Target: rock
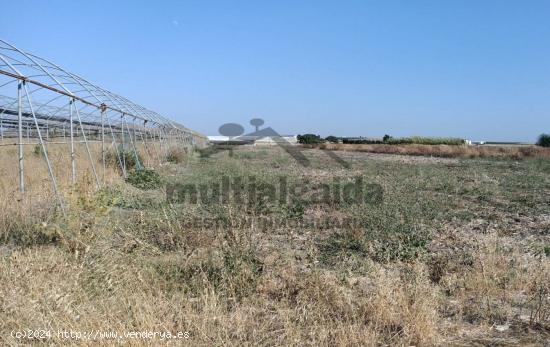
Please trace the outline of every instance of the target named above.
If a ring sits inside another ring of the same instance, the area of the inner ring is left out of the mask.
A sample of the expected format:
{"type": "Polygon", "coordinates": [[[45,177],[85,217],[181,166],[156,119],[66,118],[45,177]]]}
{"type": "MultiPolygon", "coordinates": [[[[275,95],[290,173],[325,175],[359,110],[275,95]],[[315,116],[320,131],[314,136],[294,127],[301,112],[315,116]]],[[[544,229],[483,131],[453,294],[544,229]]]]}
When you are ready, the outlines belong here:
{"type": "Polygon", "coordinates": [[[510,325],[509,324],[505,324],[503,325],[496,325],[495,328],[497,331],[502,332],[507,331],[510,327],[510,325]]]}

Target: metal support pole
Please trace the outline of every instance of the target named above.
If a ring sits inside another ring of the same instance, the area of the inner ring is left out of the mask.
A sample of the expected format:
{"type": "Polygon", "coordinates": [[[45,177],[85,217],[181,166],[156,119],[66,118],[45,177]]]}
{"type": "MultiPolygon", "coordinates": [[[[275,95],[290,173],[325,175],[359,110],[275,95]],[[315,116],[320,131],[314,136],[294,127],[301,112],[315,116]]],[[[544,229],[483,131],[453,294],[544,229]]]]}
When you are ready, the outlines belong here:
{"type": "Polygon", "coordinates": [[[18,97],[18,132],[19,154],[19,174],[20,192],[24,192],[25,188],[24,181],[23,153],[22,126],[22,97],[21,93],[22,83],[20,80],[18,83],[18,93],[17,91],[18,97]]]}
{"type": "Polygon", "coordinates": [[[132,130],[130,129],[128,125],[127,126],[129,135],[130,143],[134,150],[134,154],[136,162],[136,168],[139,170],[143,169],[142,168],[142,166],[140,162],[139,157],[137,153],[137,149],[135,143],[132,138],[133,138],[132,134],[132,130]]]}
{"type": "Polygon", "coordinates": [[[155,144],[155,149],[157,156],[157,160],[158,158],[159,165],[162,165],[162,159],[160,155],[161,151],[160,144],[160,138],[158,135],[158,130],[154,130],[151,135],[154,146],[155,144]]]}
{"type": "Polygon", "coordinates": [[[80,115],[77,107],[75,105],[75,109],[79,124],[82,131],[82,133],[84,140],[85,145],[92,169],[94,175],[96,180],[97,186],[99,188],[101,187],[100,183],[95,167],[91,153],[89,147],[86,135],[85,130],[83,127],[80,115]]]}
{"type": "Polygon", "coordinates": [[[122,155],[123,170],[124,172],[126,177],[126,159],[124,135],[124,114],[122,114],[121,117],[121,145],[122,151],[121,149],[122,155]]]}
{"type": "Polygon", "coordinates": [[[109,127],[111,133],[112,139],[112,143],[114,146],[116,154],[117,154],[117,158],[119,162],[124,178],[126,178],[126,173],[120,154],[118,150],[118,146],[117,145],[115,136],[109,120],[107,120],[107,123],[109,127]]]}
{"type": "Polygon", "coordinates": [[[146,152],[148,156],[148,165],[150,166],[154,165],[152,163],[152,155],[150,151],[149,150],[146,139],[147,135],[147,132],[145,135],[145,137],[144,137],[142,132],[140,131],[139,133],[141,138],[146,152]]]}
{"type": "Polygon", "coordinates": [[[41,145],[46,163],[47,165],[49,174],[51,179],[54,192],[58,200],[61,209],[63,214],[66,215],[64,205],[58,190],[57,183],[54,176],[52,167],[48,157],[47,151],[42,138],[38,123],[32,104],[31,100],[30,95],[26,86],[25,81],[23,81],[23,86],[29,106],[33,118],[39,141],[41,145]]]}
{"type": "Polygon", "coordinates": [[[74,101],[71,97],[70,102],[70,146],[71,168],[71,180],[72,184],[76,184],[76,164],[75,160],[74,139],[74,134],[73,113],[74,101]]]}
{"type": "Polygon", "coordinates": [[[161,158],[163,158],[163,162],[168,150],[167,147],[167,143],[166,134],[162,128],[160,130],[159,128],[160,134],[160,142],[159,142],[161,146],[161,158]]]}
{"type": "MultiPolygon", "coordinates": [[[[151,146],[151,162],[154,162],[154,159],[153,159],[155,151],[155,142],[154,144],[155,139],[154,135],[150,132],[153,130],[149,130],[145,132],[145,137],[146,139],[149,135],[149,139],[151,146]]],[[[159,164],[161,164],[160,161],[159,164]]]]}
{"type": "Polygon", "coordinates": [[[103,182],[105,185],[106,171],[106,161],[105,144],[104,139],[105,141],[104,126],[105,114],[106,108],[105,104],[102,104],[101,107],[101,150],[102,156],[103,176],[103,182]]]}
{"type": "Polygon", "coordinates": [[[158,128],[157,133],[159,148],[159,161],[161,165],[163,162],[163,158],[162,152],[163,154],[162,138],[162,134],[160,128],[159,130],[158,128]]]}

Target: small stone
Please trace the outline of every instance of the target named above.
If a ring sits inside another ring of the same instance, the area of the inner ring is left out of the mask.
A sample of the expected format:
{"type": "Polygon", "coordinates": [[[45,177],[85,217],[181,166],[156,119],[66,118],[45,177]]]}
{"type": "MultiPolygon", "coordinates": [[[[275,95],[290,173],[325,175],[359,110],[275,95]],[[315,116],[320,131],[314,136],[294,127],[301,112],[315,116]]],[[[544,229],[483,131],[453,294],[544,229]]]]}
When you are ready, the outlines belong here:
{"type": "Polygon", "coordinates": [[[509,324],[505,324],[503,325],[496,325],[495,328],[497,331],[502,332],[507,331],[510,327],[510,325],[509,324]]]}
{"type": "Polygon", "coordinates": [[[530,321],[530,317],[531,318],[529,315],[523,314],[519,316],[519,319],[523,321],[530,321]]]}

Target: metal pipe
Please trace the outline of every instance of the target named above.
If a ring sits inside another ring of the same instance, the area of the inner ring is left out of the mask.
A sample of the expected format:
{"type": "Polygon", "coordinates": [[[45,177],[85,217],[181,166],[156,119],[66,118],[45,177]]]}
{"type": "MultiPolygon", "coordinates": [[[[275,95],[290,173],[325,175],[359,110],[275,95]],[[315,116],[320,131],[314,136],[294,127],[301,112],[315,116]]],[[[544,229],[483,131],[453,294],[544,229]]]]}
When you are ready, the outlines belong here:
{"type": "Polygon", "coordinates": [[[126,159],[124,135],[124,114],[122,114],[121,119],[121,145],[122,151],[121,149],[122,154],[123,170],[125,174],[125,178],[126,176],[126,159]]]}
{"type": "Polygon", "coordinates": [[[22,84],[19,80],[17,89],[18,99],[18,127],[19,159],[19,173],[20,191],[23,192],[25,191],[24,176],[23,147],[22,140],[23,135],[22,134],[22,97],[21,92],[22,84]]]}
{"type": "Polygon", "coordinates": [[[122,160],[119,153],[117,144],[116,143],[116,139],[112,128],[110,123],[108,119],[107,118],[107,123],[110,129],[111,134],[113,143],[117,156],[124,178],[126,178],[127,177],[125,169],[123,165],[122,160]]]}
{"type": "Polygon", "coordinates": [[[152,155],[150,151],[149,150],[146,139],[147,133],[145,133],[145,138],[142,132],[140,131],[139,133],[141,138],[146,152],[147,152],[148,158],[148,165],[150,166],[154,165],[152,163],[152,155]]]}
{"type": "Polygon", "coordinates": [[[71,166],[71,175],[72,185],[76,184],[76,165],[75,161],[74,140],[74,135],[73,114],[73,110],[74,106],[73,104],[74,102],[72,98],[70,100],[70,107],[69,105],[70,111],[70,144],[71,166]]]}
{"type": "MultiPolygon", "coordinates": [[[[103,182],[105,185],[106,171],[106,161],[105,144],[104,139],[105,141],[104,126],[105,113],[105,109],[106,108],[102,107],[101,112],[101,151],[102,155],[103,175],[103,182]]],[[[104,104],[101,105],[104,106],[104,104]]]]}
{"type": "Polygon", "coordinates": [[[47,165],[49,174],[51,179],[54,192],[58,200],[61,209],[63,214],[66,215],[65,209],[60,195],[58,189],[57,184],[50,161],[49,160],[46,148],[43,141],[36,116],[35,115],[30,96],[28,90],[26,86],[25,81],[23,81],[23,86],[29,106],[31,112],[33,116],[34,122],[37,132],[38,137],[43,151],[45,160],[47,165]]]}
{"type": "Polygon", "coordinates": [[[97,186],[99,188],[101,187],[100,183],[95,167],[91,153],[89,147],[87,140],[86,134],[82,124],[81,118],[77,107],[75,107],[76,114],[78,119],[84,140],[86,149],[92,168],[92,170],[96,180],[97,186]]]}
{"type": "MultiPolygon", "coordinates": [[[[27,82],[35,85],[42,88],[70,97],[83,103],[94,107],[99,108],[102,106],[97,105],[71,93],[56,88],[38,81],[30,79],[24,76],[15,74],[2,70],[0,70],[0,74],[8,76],[18,80],[27,82]]],[[[119,113],[124,113],[118,109],[111,106],[107,106],[107,108],[119,113]]],[[[133,115],[132,116],[146,121],[146,118],[141,117],[133,115]]],[[[56,80],[55,79],[52,75],[52,79],[56,80]]]]}
{"type": "Polygon", "coordinates": [[[136,167],[139,171],[142,167],[142,166],[140,162],[139,157],[137,153],[137,149],[135,143],[132,138],[132,133],[127,123],[128,132],[129,134],[130,144],[133,148],[134,150],[134,154],[136,162],[136,167]]]}

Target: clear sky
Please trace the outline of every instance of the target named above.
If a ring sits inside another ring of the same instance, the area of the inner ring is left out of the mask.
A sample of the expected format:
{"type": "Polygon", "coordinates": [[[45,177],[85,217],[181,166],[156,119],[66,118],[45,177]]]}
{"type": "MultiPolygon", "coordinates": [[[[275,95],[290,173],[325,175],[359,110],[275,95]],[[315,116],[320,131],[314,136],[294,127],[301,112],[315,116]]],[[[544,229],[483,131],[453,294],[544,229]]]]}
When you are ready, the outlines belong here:
{"type": "Polygon", "coordinates": [[[323,135],[371,136],[394,135],[458,136],[477,140],[534,141],[541,132],[550,132],[550,0],[465,0],[293,1],[56,1],[0,0],[0,37],[22,49],[44,57],[106,88],[208,135],[216,135],[219,125],[228,122],[237,122],[252,130],[248,122],[252,117],[260,117],[278,132],[287,134],[311,132],[323,135]]]}

